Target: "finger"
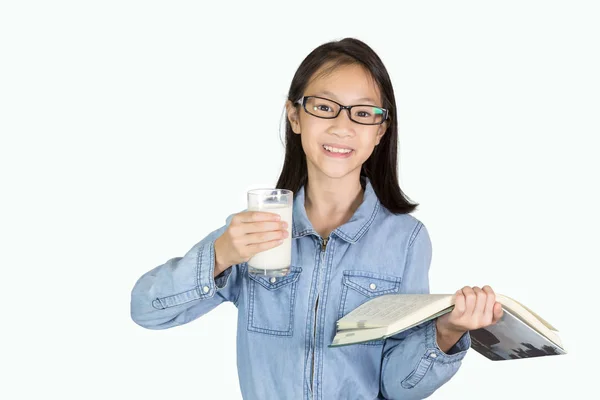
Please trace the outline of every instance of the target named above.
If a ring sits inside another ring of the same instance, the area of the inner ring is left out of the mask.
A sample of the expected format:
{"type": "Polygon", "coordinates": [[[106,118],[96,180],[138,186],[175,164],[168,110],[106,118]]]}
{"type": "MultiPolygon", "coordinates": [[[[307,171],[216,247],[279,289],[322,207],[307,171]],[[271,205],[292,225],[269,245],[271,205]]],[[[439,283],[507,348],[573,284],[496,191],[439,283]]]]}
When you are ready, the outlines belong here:
{"type": "Polygon", "coordinates": [[[248,245],[247,247],[250,254],[254,255],[261,252],[274,248],[282,244],[284,240],[272,240],[270,241],[269,241],[253,244],[248,245]]]}
{"type": "Polygon", "coordinates": [[[454,310],[456,313],[457,317],[461,317],[464,314],[466,306],[465,302],[465,298],[463,293],[462,290],[458,290],[455,294],[456,298],[455,299],[455,306],[454,310]]]}
{"type": "Polygon", "coordinates": [[[276,240],[280,240],[285,239],[288,235],[288,231],[277,230],[279,231],[274,231],[254,233],[248,234],[244,236],[243,242],[247,245],[259,244],[265,242],[276,240]]]}
{"type": "Polygon", "coordinates": [[[494,324],[498,322],[498,321],[502,319],[504,312],[502,308],[502,305],[498,302],[497,301],[494,305],[493,310],[493,315],[492,324],[494,324]]]}
{"type": "Polygon", "coordinates": [[[270,221],[265,222],[257,222],[243,223],[241,231],[245,234],[255,233],[259,232],[278,231],[287,229],[287,222],[283,221],[276,221],[278,222],[270,221]]]}
{"type": "Polygon", "coordinates": [[[489,285],[485,285],[482,289],[486,294],[486,300],[484,312],[484,322],[486,325],[491,323],[493,319],[494,310],[493,310],[495,302],[495,293],[489,285]]]}
{"type": "Polygon", "coordinates": [[[486,304],[486,300],[487,294],[482,289],[477,286],[474,286],[473,289],[476,295],[476,300],[475,307],[473,313],[473,315],[477,316],[478,320],[484,319],[483,318],[486,304]]]}
{"type": "Polygon", "coordinates": [[[464,287],[463,287],[462,291],[465,297],[465,310],[464,314],[467,316],[471,316],[473,313],[475,308],[476,300],[476,295],[474,291],[471,287],[467,286],[466,286],[464,287]]]}
{"type": "Polygon", "coordinates": [[[278,214],[264,211],[248,211],[237,214],[234,218],[236,218],[238,222],[246,223],[250,222],[271,221],[278,221],[282,218],[278,214]]]}

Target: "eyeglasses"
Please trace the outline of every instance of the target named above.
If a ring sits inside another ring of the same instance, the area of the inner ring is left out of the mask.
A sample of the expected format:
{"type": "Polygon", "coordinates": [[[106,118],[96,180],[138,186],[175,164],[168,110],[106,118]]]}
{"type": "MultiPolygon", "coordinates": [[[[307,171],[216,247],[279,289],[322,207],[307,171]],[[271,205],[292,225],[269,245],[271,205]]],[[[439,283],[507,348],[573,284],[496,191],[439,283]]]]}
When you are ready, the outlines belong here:
{"type": "Polygon", "coordinates": [[[347,109],[349,113],[349,118],[356,123],[364,125],[381,125],[388,117],[388,110],[386,109],[370,105],[361,105],[345,106],[332,100],[316,96],[304,96],[294,103],[300,104],[308,114],[325,119],[335,119],[343,109],[347,109]]]}

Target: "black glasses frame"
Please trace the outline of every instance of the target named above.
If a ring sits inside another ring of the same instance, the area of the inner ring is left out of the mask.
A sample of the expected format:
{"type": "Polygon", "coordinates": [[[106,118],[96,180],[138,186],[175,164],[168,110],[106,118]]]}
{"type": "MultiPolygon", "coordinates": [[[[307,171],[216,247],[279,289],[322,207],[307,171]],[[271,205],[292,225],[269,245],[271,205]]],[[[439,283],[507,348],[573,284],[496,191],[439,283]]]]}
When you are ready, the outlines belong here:
{"type": "Polygon", "coordinates": [[[388,119],[389,113],[387,109],[376,106],[369,104],[363,104],[348,106],[343,105],[333,100],[327,98],[316,96],[304,96],[294,103],[301,105],[307,113],[318,118],[327,119],[334,119],[338,117],[342,110],[347,109],[350,120],[358,124],[371,126],[376,125],[381,125],[388,119]],[[330,101],[336,104],[340,107],[337,114],[335,116],[327,117],[319,116],[312,113],[306,108],[306,101],[310,98],[316,98],[325,100],[330,101]],[[355,107],[365,107],[363,106],[374,107],[383,110],[383,118],[381,122],[375,123],[366,123],[357,121],[352,118],[352,108],[355,107]]]}

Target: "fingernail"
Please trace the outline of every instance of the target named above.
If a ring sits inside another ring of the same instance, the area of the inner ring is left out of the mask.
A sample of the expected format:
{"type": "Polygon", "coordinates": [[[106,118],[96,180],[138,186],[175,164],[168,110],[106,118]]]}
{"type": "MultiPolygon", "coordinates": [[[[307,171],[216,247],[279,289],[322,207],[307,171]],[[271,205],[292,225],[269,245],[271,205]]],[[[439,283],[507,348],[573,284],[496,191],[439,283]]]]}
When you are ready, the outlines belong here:
{"type": "Polygon", "coordinates": [[[284,221],[283,221],[281,225],[282,225],[282,229],[283,227],[284,229],[288,227],[288,223],[284,221]]]}

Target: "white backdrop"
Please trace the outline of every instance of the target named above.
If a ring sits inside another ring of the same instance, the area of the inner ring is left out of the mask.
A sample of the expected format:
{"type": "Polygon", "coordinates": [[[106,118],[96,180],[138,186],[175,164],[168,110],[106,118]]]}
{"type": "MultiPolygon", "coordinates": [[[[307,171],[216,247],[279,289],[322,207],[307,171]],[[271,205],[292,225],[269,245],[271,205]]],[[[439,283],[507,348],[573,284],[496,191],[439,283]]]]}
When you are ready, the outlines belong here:
{"type": "Polygon", "coordinates": [[[208,233],[222,225],[226,216],[245,207],[245,191],[252,187],[274,185],[282,164],[283,105],[294,72],[309,51],[327,41],[353,35],[371,45],[387,66],[395,88],[399,114],[401,188],[422,206],[414,215],[428,226],[434,249],[430,276],[432,292],[451,293],[462,286],[490,284],[496,291],[517,298],[558,328],[570,354],[564,356],[493,363],[471,350],[454,378],[432,395],[433,399],[561,398],[593,389],[598,327],[595,296],[598,267],[598,149],[600,97],[599,11],[592,1],[414,2],[173,2],[117,1],[2,2],[0,6],[0,147],[2,255],[1,295],[3,299],[0,398],[7,399],[55,398],[70,399],[240,398],[235,358],[236,308],[229,303],[184,326],[162,331],[144,330],[129,319],[130,292],[138,276],[176,256],[181,256],[208,233]],[[218,119],[205,120],[212,110],[218,119]]]}

